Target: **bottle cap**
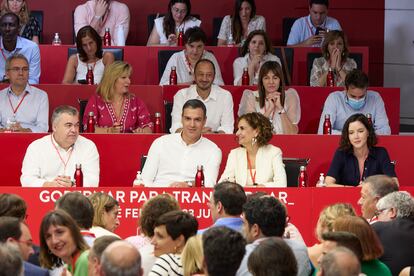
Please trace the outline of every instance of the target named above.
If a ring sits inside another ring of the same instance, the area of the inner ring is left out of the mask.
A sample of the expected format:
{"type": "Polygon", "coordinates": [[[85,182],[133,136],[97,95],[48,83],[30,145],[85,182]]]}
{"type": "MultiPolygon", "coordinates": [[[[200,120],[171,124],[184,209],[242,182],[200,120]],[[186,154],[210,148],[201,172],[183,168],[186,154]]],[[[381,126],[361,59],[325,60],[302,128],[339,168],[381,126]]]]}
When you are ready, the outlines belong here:
{"type": "Polygon", "coordinates": [[[171,69],[172,70],[176,70],[176,66],[172,66],[171,69]]]}
{"type": "Polygon", "coordinates": [[[372,117],[371,113],[367,113],[366,116],[368,118],[372,118],[372,117]]]}
{"type": "Polygon", "coordinates": [[[325,119],[330,119],[330,114],[325,114],[325,119]]]}
{"type": "Polygon", "coordinates": [[[300,171],[305,171],[306,169],[306,167],[304,166],[300,166],[300,171]]]}
{"type": "Polygon", "coordinates": [[[203,165],[197,165],[197,170],[203,170],[203,165]]]}
{"type": "Polygon", "coordinates": [[[244,67],[244,69],[243,69],[245,72],[248,71],[248,67],[244,67]]]}
{"type": "Polygon", "coordinates": [[[161,117],[161,113],[160,112],[156,112],[155,115],[156,118],[160,118],[161,117]]]}
{"type": "Polygon", "coordinates": [[[81,169],[81,164],[76,164],[76,169],[81,169]]]}
{"type": "Polygon", "coordinates": [[[109,32],[110,30],[110,28],[105,28],[105,32],[109,32]]]}
{"type": "Polygon", "coordinates": [[[92,111],[90,111],[89,114],[89,116],[94,116],[94,112],[92,111]]]}

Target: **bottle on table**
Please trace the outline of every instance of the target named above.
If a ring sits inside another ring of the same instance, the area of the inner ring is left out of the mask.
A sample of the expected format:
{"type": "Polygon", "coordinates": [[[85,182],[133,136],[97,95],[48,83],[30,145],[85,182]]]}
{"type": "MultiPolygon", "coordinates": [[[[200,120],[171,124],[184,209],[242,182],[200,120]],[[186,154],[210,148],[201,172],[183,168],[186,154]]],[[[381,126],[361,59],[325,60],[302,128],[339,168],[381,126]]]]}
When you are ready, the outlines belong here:
{"type": "Polygon", "coordinates": [[[194,187],[198,188],[199,187],[204,187],[204,178],[203,167],[202,165],[198,165],[197,168],[197,172],[195,178],[195,183],[194,187]]]}
{"type": "Polygon", "coordinates": [[[105,31],[104,37],[103,38],[103,42],[104,46],[111,46],[111,39],[110,28],[106,28],[105,31]]]}
{"type": "Polygon", "coordinates": [[[316,185],[316,187],[326,187],[324,173],[320,173],[319,179],[316,185]]]}
{"type": "Polygon", "coordinates": [[[154,129],[154,133],[163,133],[162,129],[161,118],[161,114],[160,112],[156,112],[155,115],[154,129]]]}
{"type": "Polygon", "coordinates": [[[86,76],[86,83],[89,85],[94,85],[94,78],[93,67],[89,65],[88,64],[88,68],[86,76]]]}
{"type": "Polygon", "coordinates": [[[89,111],[88,118],[86,132],[89,133],[94,133],[95,131],[95,125],[94,112],[91,111],[90,113],[89,111]]]}
{"type": "Polygon", "coordinates": [[[78,187],[83,187],[83,174],[81,164],[76,164],[76,169],[74,175],[75,186],[78,187]]]}
{"type": "Polygon", "coordinates": [[[366,116],[368,121],[371,126],[373,126],[372,116],[371,113],[367,113],[366,116]]]}
{"type": "Polygon", "coordinates": [[[308,187],[308,179],[307,175],[306,168],[305,166],[300,166],[300,171],[298,177],[298,187],[308,187]]]}
{"type": "Polygon", "coordinates": [[[326,82],[326,86],[329,87],[335,87],[335,78],[334,73],[332,68],[329,68],[328,71],[326,82]]]}
{"type": "Polygon", "coordinates": [[[184,46],[184,36],[183,29],[180,29],[179,34],[178,32],[177,42],[177,46],[184,46]]]}
{"type": "Polygon", "coordinates": [[[54,37],[52,41],[52,45],[57,46],[61,45],[62,43],[60,38],[59,33],[55,33],[54,37]]]}
{"type": "Polygon", "coordinates": [[[172,66],[171,69],[169,81],[170,86],[171,85],[177,85],[177,79],[176,66],[172,66]]]}
{"type": "Polygon", "coordinates": [[[248,69],[246,66],[243,70],[242,81],[242,85],[250,85],[250,78],[248,73],[248,69]]]}
{"type": "Polygon", "coordinates": [[[329,114],[325,114],[325,118],[323,126],[323,134],[329,135],[332,134],[332,127],[330,119],[330,115],[329,114]]]}
{"type": "Polygon", "coordinates": [[[142,185],[143,183],[142,174],[141,176],[141,171],[139,170],[138,169],[135,180],[133,181],[133,185],[135,186],[142,185]]]}
{"type": "Polygon", "coordinates": [[[230,31],[230,33],[227,39],[227,46],[230,47],[234,47],[235,45],[235,41],[234,41],[232,33],[230,31]]]}

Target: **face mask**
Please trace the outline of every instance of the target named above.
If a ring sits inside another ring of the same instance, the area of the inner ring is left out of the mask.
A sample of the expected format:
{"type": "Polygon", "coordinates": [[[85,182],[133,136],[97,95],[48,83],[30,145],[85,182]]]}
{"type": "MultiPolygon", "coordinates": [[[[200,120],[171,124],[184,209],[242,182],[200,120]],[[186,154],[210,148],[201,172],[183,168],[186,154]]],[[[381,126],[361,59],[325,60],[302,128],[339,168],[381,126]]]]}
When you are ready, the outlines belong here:
{"type": "Polygon", "coordinates": [[[361,109],[364,106],[365,102],[365,97],[361,98],[357,100],[352,98],[348,98],[347,96],[347,102],[351,107],[352,109],[357,110],[361,109]]]}

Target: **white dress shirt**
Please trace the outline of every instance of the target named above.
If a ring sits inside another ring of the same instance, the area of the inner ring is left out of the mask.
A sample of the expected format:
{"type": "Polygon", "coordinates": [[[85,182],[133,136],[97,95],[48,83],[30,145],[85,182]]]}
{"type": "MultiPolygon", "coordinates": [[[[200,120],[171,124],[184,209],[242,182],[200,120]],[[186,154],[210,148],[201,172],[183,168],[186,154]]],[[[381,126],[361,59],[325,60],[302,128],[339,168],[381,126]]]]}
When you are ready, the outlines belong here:
{"type": "Polygon", "coordinates": [[[182,112],[182,108],[186,101],[193,99],[199,99],[205,104],[207,111],[207,118],[206,127],[212,128],[212,131],[223,131],[227,134],[232,134],[234,129],[233,99],[231,94],[229,91],[225,90],[218,86],[212,85],[210,94],[205,100],[201,98],[197,92],[197,85],[191,85],[190,87],[179,90],[174,97],[172,113],[171,112],[172,120],[172,125],[170,129],[170,133],[175,133],[177,129],[182,128],[181,118],[182,112]]]}
{"type": "MultiPolygon", "coordinates": [[[[185,50],[172,54],[167,64],[159,84],[162,85],[169,85],[169,81],[171,69],[172,65],[176,67],[177,80],[177,84],[183,83],[194,82],[194,68],[189,68],[186,59],[185,54],[185,50]]],[[[219,85],[224,85],[224,82],[221,73],[220,67],[214,55],[208,51],[204,51],[203,55],[202,55],[201,59],[207,59],[213,62],[215,68],[215,72],[214,84],[219,85]]]]}
{"type": "Polygon", "coordinates": [[[70,176],[73,181],[77,163],[82,165],[83,179],[83,187],[97,187],[99,182],[99,155],[96,146],[92,141],[81,136],[78,137],[74,145],[67,151],[59,146],[54,139],[52,135],[48,135],[34,141],[28,146],[23,162],[22,168],[21,183],[23,187],[42,187],[45,182],[53,181],[58,175],[66,176],[70,176]],[[61,158],[67,163],[66,169],[61,158]]]}
{"type": "Polygon", "coordinates": [[[217,178],[222,156],[221,151],[216,144],[202,136],[195,144],[187,145],[183,140],[180,132],[175,134],[165,135],[154,140],[149,150],[147,159],[142,172],[143,183],[148,187],[167,187],[174,182],[183,182],[194,181],[197,170],[197,165],[203,165],[205,182],[205,187],[213,187],[216,183],[217,178]]]}

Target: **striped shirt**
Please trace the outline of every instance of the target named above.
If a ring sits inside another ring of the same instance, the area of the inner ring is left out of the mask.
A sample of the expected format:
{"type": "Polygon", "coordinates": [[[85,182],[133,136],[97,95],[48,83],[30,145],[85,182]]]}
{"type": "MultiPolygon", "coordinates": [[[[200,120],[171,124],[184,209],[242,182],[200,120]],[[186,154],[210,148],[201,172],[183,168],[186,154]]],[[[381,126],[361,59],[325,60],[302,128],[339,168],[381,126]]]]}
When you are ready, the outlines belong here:
{"type": "Polygon", "coordinates": [[[149,276],[183,276],[183,271],[181,259],[181,255],[177,254],[164,254],[159,257],[154,264],[150,273],[149,272],[149,276]]]}

